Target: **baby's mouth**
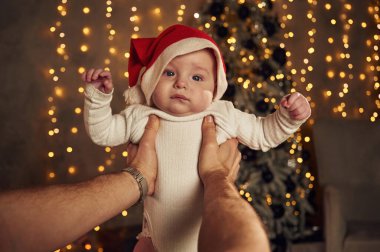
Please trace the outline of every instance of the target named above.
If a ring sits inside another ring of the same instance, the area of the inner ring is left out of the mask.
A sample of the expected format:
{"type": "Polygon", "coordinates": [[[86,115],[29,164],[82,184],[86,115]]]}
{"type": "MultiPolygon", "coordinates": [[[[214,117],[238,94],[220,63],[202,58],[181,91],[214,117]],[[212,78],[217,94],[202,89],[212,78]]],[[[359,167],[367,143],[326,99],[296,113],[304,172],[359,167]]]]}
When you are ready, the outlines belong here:
{"type": "Polygon", "coordinates": [[[184,100],[188,101],[189,99],[185,96],[178,94],[172,96],[169,98],[173,99],[184,100]]]}

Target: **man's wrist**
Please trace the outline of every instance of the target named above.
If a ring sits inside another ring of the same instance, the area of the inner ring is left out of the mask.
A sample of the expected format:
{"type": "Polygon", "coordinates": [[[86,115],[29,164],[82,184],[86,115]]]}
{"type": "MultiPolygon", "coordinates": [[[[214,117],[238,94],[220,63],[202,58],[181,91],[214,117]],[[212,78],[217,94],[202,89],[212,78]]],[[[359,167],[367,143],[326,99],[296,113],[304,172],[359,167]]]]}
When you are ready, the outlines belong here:
{"type": "Polygon", "coordinates": [[[138,203],[142,202],[144,200],[148,193],[148,185],[146,180],[142,174],[141,172],[140,172],[136,169],[132,167],[127,167],[121,170],[124,172],[130,173],[137,183],[139,189],[140,195],[139,200],[136,202],[138,203]]]}

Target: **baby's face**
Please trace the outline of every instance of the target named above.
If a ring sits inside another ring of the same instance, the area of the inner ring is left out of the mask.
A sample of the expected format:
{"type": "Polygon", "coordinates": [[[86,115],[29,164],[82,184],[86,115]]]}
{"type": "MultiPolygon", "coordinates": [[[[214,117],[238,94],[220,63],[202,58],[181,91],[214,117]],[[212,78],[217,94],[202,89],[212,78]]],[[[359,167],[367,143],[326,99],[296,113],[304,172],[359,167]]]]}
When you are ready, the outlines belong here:
{"type": "Polygon", "coordinates": [[[210,50],[205,49],[176,57],[165,67],[165,68],[152,95],[152,100],[156,107],[163,111],[175,116],[185,116],[204,111],[212,102],[215,86],[216,79],[215,74],[215,61],[214,56],[210,50]]]}

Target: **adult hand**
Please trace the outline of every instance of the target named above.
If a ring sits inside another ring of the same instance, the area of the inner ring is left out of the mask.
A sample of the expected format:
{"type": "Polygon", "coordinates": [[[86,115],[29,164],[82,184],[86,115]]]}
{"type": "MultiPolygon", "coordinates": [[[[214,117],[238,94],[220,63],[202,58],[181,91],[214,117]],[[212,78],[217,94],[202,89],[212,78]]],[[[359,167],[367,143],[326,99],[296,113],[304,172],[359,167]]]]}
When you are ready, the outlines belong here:
{"type": "Polygon", "coordinates": [[[215,177],[221,178],[226,178],[233,182],[235,181],[238,171],[240,167],[239,163],[241,159],[241,154],[237,148],[238,142],[236,139],[232,139],[228,140],[224,143],[219,146],[216,140],[216,127],[212,116],[208,116],[204,118],[202,126],[202,143],[199,156],[198,164],[199,174],[204,184],[208,180],[215,177]]]}
{"type": "Polygon", "coordinates": [[[155,115],[150,115],[147,124],[146,124],[144,133],[138,145],[129,144],[127,148],[128,154],[127,161],[127,165],[136,169],[140,171],[146,180],[148,185],[148,195],[152,195],[154,191],[157,174],[157,157],[155,147],[155,143],[157,132],[159,128],[159,118],[155,115]]]}

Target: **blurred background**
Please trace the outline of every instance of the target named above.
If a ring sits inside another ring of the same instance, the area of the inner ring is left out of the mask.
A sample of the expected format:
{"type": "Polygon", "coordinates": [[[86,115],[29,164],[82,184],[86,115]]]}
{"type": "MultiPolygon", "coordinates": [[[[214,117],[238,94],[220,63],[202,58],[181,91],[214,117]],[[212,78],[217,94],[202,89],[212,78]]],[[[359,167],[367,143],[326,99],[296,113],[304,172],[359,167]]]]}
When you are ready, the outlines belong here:
{"type": "MultiPolygon", "coordinates": [[[[104,148],[93,144],[84,130],[83,117],[83,84],[79,77],[87,68],[100,67],[109,69],[113,75],[115,90],[112,106],[115,114],[125,108],[122,92],[128,87],[129,38],[153,37],[172,24],[181,23],[201,29],[212,36],[218,44],[225,58],[229,86],[224,98],[233,102],[237,108],[262,117],[274,111],[281,97],[290,92],[300,92],[309,100],[313,114],[306,124],[282,145],[266,153],[251,150],[241,146],[243,157],[240,174],[236,185],[241,195],[258,211],[268,229],[273,251],[326,251],[343,251],[344,237],[334,238],[341,245],[326,245],[325,234],[330,232],[325,224],[328,217],[325,189],[338,180],[339,188],[362,187],[360,183],[374,186],[356,197],[369,196],[360,205],[376,200],[365,192],[380,192],[380,176],[376,152],[379,146],[379,111],[380,107],[379,60],[380,33],[379,0],[304,0],[168,0],[164,1],[120,0],[89,1],[53,0],[5,1],[0,11],[0,60],[1,64],[0,135],[0,190],[4,190],[83,181],[98,175],[120,170],[125,165],[126,146],[104,148]]],[[[141,226],[141,205],[122,213],[65,247],[60,251],[131,251],[141,226]]],[[[371,231],[376,234],[364,251],[376,251],[367,248],[379,248],[380,231],[371,231]]],[[[379,227],[379,214],[366,221],[379,227]]],[[[372,212],[376,212],[379,205],[371,205],[372,212]]],[[[361,217],[356,215],[351,219],[357,222],[361,217]]],[[[356,208],[358,203],[351,202],[351,207],[356,208]]],[[[341,216],[349,216],[350,212],[344,212],[341,216]]]]}

